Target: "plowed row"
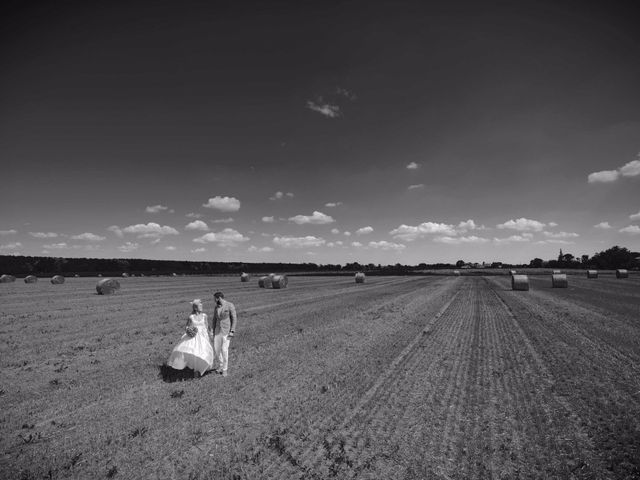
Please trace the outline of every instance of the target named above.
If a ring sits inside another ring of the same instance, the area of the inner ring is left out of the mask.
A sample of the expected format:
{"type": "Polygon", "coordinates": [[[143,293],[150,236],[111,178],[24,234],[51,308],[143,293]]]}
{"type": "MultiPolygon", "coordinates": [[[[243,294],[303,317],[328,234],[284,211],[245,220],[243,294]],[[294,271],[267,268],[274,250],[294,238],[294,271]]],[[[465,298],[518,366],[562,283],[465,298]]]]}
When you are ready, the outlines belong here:
{"type": "Polygon", "coordinates": [[[285,290],[267,290],[229,278],[124,278],[122,292],[110,298],[94,295],[95,280],[69,279],[63,286],[9,284],[0,291],[0,442],[1,478],[356,478],[445,478],[640,478],[640,319],[636,278],[624,283],[570,278],[570,289],[550,289],[546,279],[533,277],[530,292],[512,292],[505,277],[378,277],[356,286],[352,278],[293,277],[285,290]],[[217,289],[238,306],[238,337],[232,341],[229,378],[208,375],[201,379],[170,383],[160,377],[160,367],[181,334],[191,298],[203,298],[206,312],[217,289]]]}

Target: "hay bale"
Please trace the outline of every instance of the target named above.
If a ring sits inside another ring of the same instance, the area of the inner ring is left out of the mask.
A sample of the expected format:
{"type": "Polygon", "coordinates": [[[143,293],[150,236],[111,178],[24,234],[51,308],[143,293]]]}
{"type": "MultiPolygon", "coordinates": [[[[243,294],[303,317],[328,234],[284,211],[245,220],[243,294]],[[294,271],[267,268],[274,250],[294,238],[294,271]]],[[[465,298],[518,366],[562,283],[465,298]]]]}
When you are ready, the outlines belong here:
{"type": "Polygon", "coordinates": [[[16,278],[16,277],[12,275],[2,274],[4,275],[0,276],[0,283],[10,283],[15,282],[16,278]]]}
{"type": "Polygon", "coordinates": [[[118,281],[114,279],[109,278],[105,278],[97,282],[96,289],[97,293],[101,295],[106,295],[115,293],[116,291],[120,289],[120,285],[118,281]]]}
{"type": "Polygon", "coordinates": [[[272,280],[270,276],[264,276],[260,278],[259,279],[259,287],[262,288],[272,288],[272,280]]]}
{"type": "Polygon", "coordinates": [[[560,274],[562,273],[561,270],[558,270],[556,269],[552,271],[552,274],[560,274]]]}
{"type": "Polygon", "coordinates": [[[272,281],[272,287],[273,289],[277,289],[286,288],[288,284],[288,279],[286,275],[276,275],[271,279],[272,281]]]}
{"type": "Polygon", "coordinates": [[[568,288],[568,282],[567,275],[565,274],[553,274],[552,277],[552,287],[555,288],[568,288]]]}
{"type": "Polygon", "coordinates": [[[24,282],[27,283],[36,283],[38,279],[36,276],[32,275],[29,275],[24,278],[24,282]]]}
{"type": "Polygon", "coordinates": [[[129,273],[125,272],[123,272],[122,275],[123,278],[126,278],[130,276],[129,273]]]}
{"type": "Polygon", "coordinates": [[[517,274],[518,273],[514,270],[510,270],[509,272],[512,276],[517,274]]]}
{"type": "Polygon", "coordinates": [[[453,273],[454,276],[460,276],[461,274],[462,273],[458,270],[454,270],[453,273]]]}
{"type": "Polygon", "coordinates": [[[242,283],[243,282],[248,282],[250,279],[250,275],[246,273],[242,273],[240,277],[242,283]]]}
{"type": "Polygon", "coordinates": [[[99,277],[100,277],[104,276],[101,274],[96,275],[99,277]]]}
{"type": "Polygon", "coordinates": [[[598,277],[598,271],[596,270],[588,270],[587,273],[587,278],[592,279],[597,279],[598,277]]]}
{"type": "Polygon", "coordinates": [[[529,280],[527,275],[521,275],[516,274],[511,277],[512,290],[527,291],[529,290],[529,280]]]}
{"type": "Polygon", "coordinates": [[[61,284],[65,283],[65,277],[61,275],[56,275],[51,278],[51,283],[54,284],[61,284]]]}
{"type": "Polygon", "coordinates": [[[628,270],[624,269],[617,269],[616,272],[616,278],[628,278],[628,270]]]}
{"type": "Polygon", "coordinates": [[[170,275],[174,277],[178,276],[175,272],[170,275]]]}
{"type": "Polygon", "coordinates": [[[355,275],[355,282],[358,283],[365,283],[365,274],[362,272],[357,272],[355,275]]]}

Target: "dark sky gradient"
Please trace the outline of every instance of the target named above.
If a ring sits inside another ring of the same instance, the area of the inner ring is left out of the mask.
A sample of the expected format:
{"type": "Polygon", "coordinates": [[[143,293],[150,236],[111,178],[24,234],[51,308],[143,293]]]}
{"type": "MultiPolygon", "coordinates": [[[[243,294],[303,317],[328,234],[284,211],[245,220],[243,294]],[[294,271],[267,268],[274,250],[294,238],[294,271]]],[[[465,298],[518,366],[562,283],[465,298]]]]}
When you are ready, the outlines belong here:
{"type": "Polygon", "coordinates": [[[8,2],[0,13],[0,156],[3,174],[0,219],[0,253],[219,260],[408,263],[439,261],[527,261],[535,256],[554,258],[560,247],[575,254],[592,253],[617,244],[640,250],[640,176],[634,163],[613,182],[588,182],[588,175],[640,161],[640,14],[635,2],[285,2],[8,2]],[[236,242],[193,242],[207,232],[186,229],[188,212],[201,214],[212,234],[231,228],[242,239],[236,242]],[[118,236],[106,228],[151,223],[172,227],[178,233],[142,238],[133,233],[118,236]],[[397,228],[429,223],[452,226],[448,235],[424,232],[417,238],[398,237],[397,228]],[[242,202],[239,211],[223,212],[202,207],[209,197],[234,197],[242,202]],[[298,225],[289,218],[318,211],[333,218],[332,223],[298,225]],[[530,231],[497,226],[520,218],[545,224],[530,231]],[[310,108],[310,104],[340,109],[335,118],[310,108]],[[105,238],[90,243],[70,237],[87,232],[105,238]],[[464,229],[458,224],[470,219],[481,229],[464,229]],[[42,240],[28,232],[52,232],[58,234],[42,240]],[[156,214],[144,210],[154,204],[168,207],[156,214]],[[356,236],[358,228],[372,226],[373,232],[356,236]],[[294,194],[270,201],[277,191],[294,194]],[[286,245],[275,239],[293,237],[286,245]],[[611,228],[593,228],[606,221],[611,228]],[[213,223],[231,217],[230,223],[213,223]]]}

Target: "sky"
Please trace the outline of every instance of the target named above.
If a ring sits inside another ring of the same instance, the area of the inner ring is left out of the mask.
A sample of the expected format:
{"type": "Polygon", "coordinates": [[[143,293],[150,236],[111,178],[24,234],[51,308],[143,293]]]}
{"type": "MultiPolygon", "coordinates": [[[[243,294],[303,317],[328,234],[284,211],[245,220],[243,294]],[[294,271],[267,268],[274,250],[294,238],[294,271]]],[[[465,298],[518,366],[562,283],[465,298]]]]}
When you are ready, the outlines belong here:
{"type": "Polygon", "coordinates": [[[588,1],[306,2],[281,1],[131,2],[6,2],[0,9],[0,254],[211,261],[407,264],[465,261],[527,263],[534,258],[555,259],[559,252],[592,255],[616,244],[640,252],[640,9],[631,2],[588,1]]]}

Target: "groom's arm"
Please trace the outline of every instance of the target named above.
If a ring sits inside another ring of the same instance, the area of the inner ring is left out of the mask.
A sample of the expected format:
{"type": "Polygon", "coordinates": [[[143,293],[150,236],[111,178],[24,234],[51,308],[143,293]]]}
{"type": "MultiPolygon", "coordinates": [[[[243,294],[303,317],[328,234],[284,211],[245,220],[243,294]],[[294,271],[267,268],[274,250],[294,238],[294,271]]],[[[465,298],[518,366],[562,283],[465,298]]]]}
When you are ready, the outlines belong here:
{"type": "Polygon", "coordinates": [[[234,304],[230,303],[229,306],[229,314],[231,322],[230,329],[230,336],[234,336],[237,321],[237,317],[236,310],[234,304]]]}

